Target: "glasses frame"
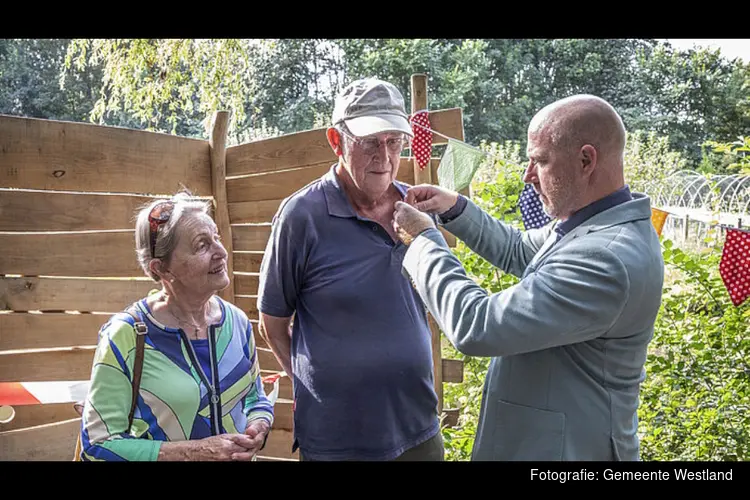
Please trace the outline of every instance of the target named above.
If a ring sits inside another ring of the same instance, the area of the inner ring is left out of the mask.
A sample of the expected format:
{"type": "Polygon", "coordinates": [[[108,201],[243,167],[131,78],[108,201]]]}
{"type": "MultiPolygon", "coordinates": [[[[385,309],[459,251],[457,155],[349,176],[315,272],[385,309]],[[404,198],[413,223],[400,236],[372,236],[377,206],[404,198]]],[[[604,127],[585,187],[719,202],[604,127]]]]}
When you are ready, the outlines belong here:
{"type": "MultiPolygon", "coordinates": [[[[342,129],[338,129],[342,134],[346,136],[359,146],[365,154],[373,154],[379,150],[383,141],[373,136],[366,136],[368,139],[353,136],[348,132],[342,129]],[[377,147],[373,149],[365,146],[364,143],[371,140],[377,140],[377,147]]],[[[405,133],[401,132],[401,147],[397,150],[391,150],[387,143],[394,138],[386,139],[385,144],[386,144],[386,148],[389,152],[394,153],[398,152],[399,154],[405,149],[411,146],[411,138],[405,133]]]]}

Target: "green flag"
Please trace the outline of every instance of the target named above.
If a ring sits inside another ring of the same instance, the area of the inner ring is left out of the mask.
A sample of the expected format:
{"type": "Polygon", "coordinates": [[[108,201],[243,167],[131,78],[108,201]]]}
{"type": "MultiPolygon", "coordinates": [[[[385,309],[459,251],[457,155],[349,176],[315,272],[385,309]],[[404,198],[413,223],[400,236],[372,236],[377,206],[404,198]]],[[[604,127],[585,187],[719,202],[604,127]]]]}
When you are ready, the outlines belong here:
{"type": "Polygon", "coordinates": [[[437,171],[439,185],[455,191],[459,191],[469,186],[474,175],[481,163],[485,154],[459,141],[449,139],[447,147],[441,159],[439,167],[437,171]]]}

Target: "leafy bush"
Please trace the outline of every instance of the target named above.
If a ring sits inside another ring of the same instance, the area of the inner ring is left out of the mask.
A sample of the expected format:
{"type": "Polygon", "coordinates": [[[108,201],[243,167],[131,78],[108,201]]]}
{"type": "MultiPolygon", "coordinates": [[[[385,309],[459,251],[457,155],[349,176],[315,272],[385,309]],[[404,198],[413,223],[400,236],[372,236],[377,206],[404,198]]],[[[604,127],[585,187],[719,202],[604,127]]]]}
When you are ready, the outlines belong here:
{"type": "Polygon", "coordinates": [[[707,242],[712,246],[699,253],[688,253],[674,247],[670,240],[663,241],[665,263],[668,276],[646,368],[647,376],[642,388],[639,416],[642,441],[642,456],[644,460],[750,460],[750,339],[748,333],[750,310],[747,302],[739,307],[733,305],[719,274],[722,238],[716,237],[707,242]]]}

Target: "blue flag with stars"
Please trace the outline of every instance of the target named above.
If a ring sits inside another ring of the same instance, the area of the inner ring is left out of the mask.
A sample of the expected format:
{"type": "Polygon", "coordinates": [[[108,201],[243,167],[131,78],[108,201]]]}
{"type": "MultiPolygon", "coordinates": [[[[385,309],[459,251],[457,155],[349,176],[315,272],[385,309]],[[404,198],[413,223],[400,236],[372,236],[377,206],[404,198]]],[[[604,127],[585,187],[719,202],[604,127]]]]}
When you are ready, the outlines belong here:
{"type": "Polygon", "coordinates": [[[538,194],[533,188],[531,184],[526,184],[519,198],[520,209],[524,225],[526,230],[534,228],[542,227],[552,220],[543,210],[543,206],[538,194]]]}

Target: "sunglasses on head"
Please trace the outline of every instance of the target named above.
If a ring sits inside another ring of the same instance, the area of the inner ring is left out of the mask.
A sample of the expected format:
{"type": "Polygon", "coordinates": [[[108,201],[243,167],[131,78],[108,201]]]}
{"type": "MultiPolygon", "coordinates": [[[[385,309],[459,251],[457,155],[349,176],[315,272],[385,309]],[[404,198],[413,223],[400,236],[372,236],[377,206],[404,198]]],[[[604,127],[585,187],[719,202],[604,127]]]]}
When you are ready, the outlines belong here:
{"type": "Polygon", "coordinates": [[[149,231],[151,257],[156,259],[155,252],[156,241],[159,227],[169,221],[174,208],[174,202],[170,201],[163,201],[154,206],[150,212],[148,217],[150,232],[149,231]]]}

